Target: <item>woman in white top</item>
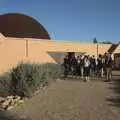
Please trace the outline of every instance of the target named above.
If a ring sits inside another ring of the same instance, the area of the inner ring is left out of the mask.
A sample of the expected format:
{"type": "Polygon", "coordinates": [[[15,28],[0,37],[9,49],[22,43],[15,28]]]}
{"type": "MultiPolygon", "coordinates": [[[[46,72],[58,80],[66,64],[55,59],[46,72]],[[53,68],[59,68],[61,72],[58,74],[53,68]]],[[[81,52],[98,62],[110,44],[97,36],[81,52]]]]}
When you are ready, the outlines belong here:
{"type": "Polygon", "coordinates": [[[90,76],[90,61],[88,57],[89,56],[85,56],[84,61],[84,71],[85,81],[88,81],[90,76]]]}

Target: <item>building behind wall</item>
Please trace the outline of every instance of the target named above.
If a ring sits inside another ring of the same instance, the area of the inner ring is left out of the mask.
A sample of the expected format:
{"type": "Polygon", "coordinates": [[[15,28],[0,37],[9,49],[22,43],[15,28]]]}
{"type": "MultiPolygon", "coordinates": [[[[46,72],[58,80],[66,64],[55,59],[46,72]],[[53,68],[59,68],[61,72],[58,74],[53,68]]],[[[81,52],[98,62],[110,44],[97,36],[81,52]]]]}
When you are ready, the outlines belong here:
{"type": "Polygon", "coordinates": [[[6,14],[0,15],[0,58],[0,72],[5,72],[7,71],[14,66],[15,66],[20,62],[22,61],[27,62],[34,62],[42,64],[45,63],[61,63],[66,52],[76,52],[77,54],[82,53],[84,53],[92,56],[93,55],[98,56],[98,54],[103,54],[108,51],[110,51],[115,54],[116,54],[115,50],[117,46],[116,45],[114,46],[111,44],[90,43],[70,42],[61,41],[53,40],[50,39],[50,36],[45,28],[36,20],[30,16],[25,15],[18,13],[8,13],[10,14],[6,14]],[[16,23],[17,20],[17,25],[16,23]]]}

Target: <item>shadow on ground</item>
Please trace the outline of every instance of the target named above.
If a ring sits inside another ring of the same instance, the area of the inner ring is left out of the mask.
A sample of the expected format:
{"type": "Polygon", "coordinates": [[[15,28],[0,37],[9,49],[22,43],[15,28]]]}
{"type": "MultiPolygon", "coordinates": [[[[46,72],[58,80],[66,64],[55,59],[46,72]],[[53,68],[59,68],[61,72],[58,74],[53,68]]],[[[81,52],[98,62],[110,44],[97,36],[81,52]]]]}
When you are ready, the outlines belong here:
{"type": "Polygon", "coordinates": [[[13,115],[13,114],[7,111],[1,109],[0,112],[0,120],[29,120],[31,119],[24,117],[26,116],[20,116],[18,117],[17,115],[13,115]]]}
{"type": "Polygon", "coordinates": [[[116,107],[120,107],[120,75],[115,75],[117,76],[113,76],[113,79],[111,83],[108,84],[110,85],[109,88],[111,90],[113,90],[111,91],[115,94],[110,96],[106,99],[109,103],[107,104],[110,106],[116,107]]]}

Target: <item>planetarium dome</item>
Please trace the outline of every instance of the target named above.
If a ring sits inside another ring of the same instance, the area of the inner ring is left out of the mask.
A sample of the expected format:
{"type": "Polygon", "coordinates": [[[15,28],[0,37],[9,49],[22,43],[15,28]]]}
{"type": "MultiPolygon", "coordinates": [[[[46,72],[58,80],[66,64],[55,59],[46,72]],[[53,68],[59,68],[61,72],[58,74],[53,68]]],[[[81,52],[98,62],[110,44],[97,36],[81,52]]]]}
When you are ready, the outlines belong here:
{"type": "Polygon", "coordinates": [[[50,37],[47,31],[38,21],[31,17],[23,14],[17,13],[6,13],[8,14],[4,14],[0,15],[0,34],[1,32],[4,36],[9,37],[24,38],[30,38],[45,39],[50,39],[50,37]]]}

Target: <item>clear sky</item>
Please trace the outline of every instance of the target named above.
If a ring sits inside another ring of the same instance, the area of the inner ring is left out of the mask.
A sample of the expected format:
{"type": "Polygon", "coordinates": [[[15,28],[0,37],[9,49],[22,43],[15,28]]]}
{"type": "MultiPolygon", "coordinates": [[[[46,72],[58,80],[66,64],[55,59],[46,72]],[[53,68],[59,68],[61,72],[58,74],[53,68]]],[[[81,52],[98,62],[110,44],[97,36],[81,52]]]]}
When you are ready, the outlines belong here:
{"type": "Polygon", "coordinates": [[[120,0],[0,0],[0,14],[11,12],[17,12],[26,14],[31,16],[38,20],[47,30],[49,33],[52,39],[59,40],[80,40],[84,41],[84,40],[88,41],[93,39],[95,36],[99,41],[108,40],[114,42],[120,41],[120,0]]]}

